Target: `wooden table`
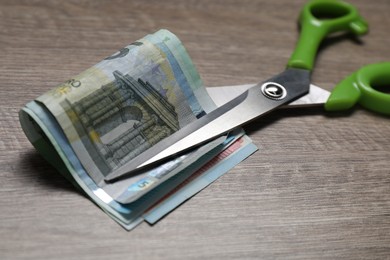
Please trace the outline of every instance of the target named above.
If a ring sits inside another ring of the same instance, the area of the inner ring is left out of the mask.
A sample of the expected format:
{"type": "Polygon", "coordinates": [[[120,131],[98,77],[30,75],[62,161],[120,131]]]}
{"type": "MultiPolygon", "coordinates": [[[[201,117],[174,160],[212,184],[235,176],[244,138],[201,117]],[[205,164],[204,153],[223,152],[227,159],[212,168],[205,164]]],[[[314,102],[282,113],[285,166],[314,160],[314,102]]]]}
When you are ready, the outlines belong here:
{"type": "MultiPolygon", "coordinates": [[[[18,110],[26,103],[74,75],[86,69],[127,44],[161,28],[168,28],[182,40],[207,86],[231,85],[257,82],[283,70],[298,38],[297,16],[305,1],[280,0],[276,1],[179,1],[24,1],[0,1],[0,136],[0,259],[287,259],[390,259],[390,119],[358,108],[346,113],[326,114],[320,109],[279,112],[247,127],[248,133],[260,150],[154,226],[143,224],[131,232],[127,232],[109,218],[62,177],[35,151],[22,132],[18,119],[18,110]]],[[[390,2],[386,0],[369,1],[351,0],[370,24],[370,33],[359,40],[346,36],[337,36],[325,42],[320,51],[312,79],[313,83],[329,90],[345,76],[364,65],[390,59],[390,2]]]]}

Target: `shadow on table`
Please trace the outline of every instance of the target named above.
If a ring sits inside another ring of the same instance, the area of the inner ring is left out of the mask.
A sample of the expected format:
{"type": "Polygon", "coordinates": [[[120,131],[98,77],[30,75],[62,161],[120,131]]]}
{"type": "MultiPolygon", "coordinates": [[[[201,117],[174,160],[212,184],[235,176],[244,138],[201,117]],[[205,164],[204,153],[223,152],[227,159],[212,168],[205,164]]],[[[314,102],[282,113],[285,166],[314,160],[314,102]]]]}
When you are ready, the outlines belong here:
{"type": "Polygon", "coordinates": [[[73,185],[72,184],[73,180],[62,175],[50,164],[35,150],[29,150],[22,154],[21,155],[21,160],[20,164],[22,169],[18,172],[23,178],[28,179],[37,178],[32,181],[36,182],[38,178],[39,183],[45,186],[50,189],[60,190],[72,192],[77,192],[83,194],[82,192],[73,185]]]}

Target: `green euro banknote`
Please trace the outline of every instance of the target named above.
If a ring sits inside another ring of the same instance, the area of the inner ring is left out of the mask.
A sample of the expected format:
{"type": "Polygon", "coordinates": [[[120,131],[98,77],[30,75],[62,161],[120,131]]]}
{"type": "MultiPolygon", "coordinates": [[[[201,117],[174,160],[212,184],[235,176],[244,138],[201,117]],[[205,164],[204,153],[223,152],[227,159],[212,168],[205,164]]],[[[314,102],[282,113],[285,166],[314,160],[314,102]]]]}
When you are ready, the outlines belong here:
{"type": "MultiPolygon", "coordinates": [[[[127,229],[131,229],[142,220],[142,214],[192,174],[217,155],[225,150],[242,136],[242,131],[236,132],[226,140],[221,138],[193,151],[147,171],[113,183],[104,182],[104,176],[125,165],[133,158],[166,137],[215,108],[214,104],[208,95],[196,70],[184,47],[176,36],[166,30],[161,30],[129,45],[87,70],[62,84],[26,105],[20,112],[21,125],[28,138],[41,154],[110,216],[127,229]]],[[[221,160],[220,164],[226,164],[226,160],[221,160]]],[[[244,156],[243,151],[236,151],[244,156]]]]}

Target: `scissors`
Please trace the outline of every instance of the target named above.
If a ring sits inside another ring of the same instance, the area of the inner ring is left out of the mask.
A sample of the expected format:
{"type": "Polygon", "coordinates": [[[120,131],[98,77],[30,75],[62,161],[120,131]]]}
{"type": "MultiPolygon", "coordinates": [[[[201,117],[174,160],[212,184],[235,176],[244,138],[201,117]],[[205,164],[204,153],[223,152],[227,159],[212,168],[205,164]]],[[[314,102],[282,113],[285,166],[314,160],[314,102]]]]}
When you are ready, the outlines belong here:
{"type": "Polygon", "coordinates": [[[317,51],[321,42],[327,35],[337,32],[350,32],[356,35],[361,35],[366,33],[368,29],[367,23],[354,6],[348,3],[338,0],[313,0],[306,3],[301,12],[299,20],[301,27],[300,35],[296,47],[287,64],[287,68],[281,73],[255,85],[227,103],[164,139],[115,171],[105,177],[105,181],[112,182],[152,166],[158,163],[193,149],[227,133],[232,130],[271,112],[277,108],[290,103],[297,104],[325,103],[325,110],[330,111],[348,109],[358,102],[363,106],[376,112],[390,115],[390,94],[382,93],[374,88],[390,83],[390,62],[367,65],[349,76],[334,88],[331,94],[310,84],[310,77],[317,51]]]}

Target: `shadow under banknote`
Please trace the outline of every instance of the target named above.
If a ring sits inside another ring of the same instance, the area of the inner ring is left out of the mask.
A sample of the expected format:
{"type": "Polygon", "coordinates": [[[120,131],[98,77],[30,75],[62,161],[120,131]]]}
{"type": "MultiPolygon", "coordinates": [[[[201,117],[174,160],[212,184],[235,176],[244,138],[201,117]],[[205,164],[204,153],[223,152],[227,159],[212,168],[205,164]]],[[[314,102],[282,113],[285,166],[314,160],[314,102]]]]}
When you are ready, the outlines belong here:
{"type": "Polygon", "coordinates": [[[24,176],[23,177],[26,181],[29,180],[33,183],[38,183],[48,189],[52,190],[56,190],[60,189],[63,191],[72,192],[72,193],[76,192],[83,195],[85,194],[79,189],[75,189],[75,186],[69,183],[69,179],[59,174],[57,170],[50,164],[36,151],[31,149],[27,152],[21,155],[21,160],[23,163],[17,165],[23,165],[23,168],[28,168],[28,171],[24,170],[19,171],[19,174],[24,176]]]}

